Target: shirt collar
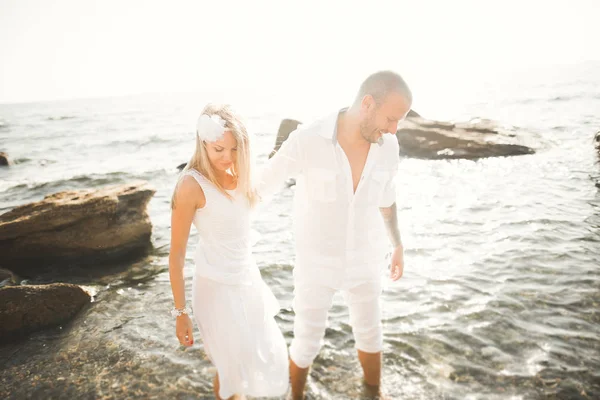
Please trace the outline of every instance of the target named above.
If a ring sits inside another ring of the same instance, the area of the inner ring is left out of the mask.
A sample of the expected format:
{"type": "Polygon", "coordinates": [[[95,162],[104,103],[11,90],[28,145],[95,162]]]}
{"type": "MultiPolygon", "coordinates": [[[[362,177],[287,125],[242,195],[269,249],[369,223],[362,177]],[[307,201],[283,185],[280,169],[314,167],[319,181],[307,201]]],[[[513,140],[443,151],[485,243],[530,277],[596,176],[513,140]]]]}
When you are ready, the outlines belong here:
{"type": "Polygon", "coordinates": [[[344,113],[348,110],[347,106],[334,113],[325,118],[324,123],[323,129],[319,129],[319,134],[326,139],[330,139],[334,145],[337,141],[337,132],[338,126],[337,122],[339,117],[342,113],[344,113]]]}

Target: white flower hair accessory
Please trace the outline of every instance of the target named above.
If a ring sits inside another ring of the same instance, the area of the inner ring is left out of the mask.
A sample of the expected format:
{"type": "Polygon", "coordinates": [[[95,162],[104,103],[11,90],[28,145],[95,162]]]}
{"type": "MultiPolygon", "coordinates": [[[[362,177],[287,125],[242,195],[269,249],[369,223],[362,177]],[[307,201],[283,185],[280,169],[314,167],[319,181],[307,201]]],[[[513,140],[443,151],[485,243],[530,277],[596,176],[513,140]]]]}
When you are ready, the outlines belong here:
{"type": "Polygon", "coordinates": [[[199,118],[197,122],[196,132],[200,139],[207,142],[214,142],[218,140],[222,139],[224,132],[229,129],[225,127],[226,122],[218,115],[214,114],[210,116],[206,114],[202,114],[199,118]]]}

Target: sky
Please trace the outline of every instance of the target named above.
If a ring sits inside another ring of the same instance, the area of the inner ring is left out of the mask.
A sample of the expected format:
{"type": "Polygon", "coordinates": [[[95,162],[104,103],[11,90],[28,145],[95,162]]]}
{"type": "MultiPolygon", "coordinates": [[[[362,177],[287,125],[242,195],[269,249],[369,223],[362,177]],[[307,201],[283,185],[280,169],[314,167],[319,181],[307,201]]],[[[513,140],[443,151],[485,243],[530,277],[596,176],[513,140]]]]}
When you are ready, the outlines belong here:
{"type": "Polygon", "coordinates": [[[549,69],[555,66],[600,59],[600,0],[543,1],[530,0],[476,1],[457,0],[383,1],[310,1],[252,1],[52,0],[0,0],[0,103],[24,102],[148,93],[209,91],[226,92],[242,91],[267,96],[289,93],[309,99],[330,94],[348,96],[369,73],[383,69],[394,69],[423,91],[456,90],[470,81],[527,68],[549,69]]]}

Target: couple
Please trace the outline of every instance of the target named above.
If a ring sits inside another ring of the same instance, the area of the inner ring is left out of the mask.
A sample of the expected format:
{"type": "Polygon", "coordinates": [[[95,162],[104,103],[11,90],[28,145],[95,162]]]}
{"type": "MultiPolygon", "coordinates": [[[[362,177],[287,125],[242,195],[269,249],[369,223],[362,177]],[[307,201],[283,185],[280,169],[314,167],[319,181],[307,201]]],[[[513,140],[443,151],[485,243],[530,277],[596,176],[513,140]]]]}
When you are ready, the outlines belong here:
{"type": "Polygon", "coordinates": [[[207,106],[198,121],[195,152],[176,186],[172,202],[171,243],[169,265],[178,340],[185,346],[193,345],[193,328],[185,298],[183,271],[188,236],[193,222],[199,234],[192,291],[192,309],[207,355],[218,370],[213,382],[216,399],[237,398],[246,395],[259,397],[282,396],[291,381],[292,399],[302,399],[309,368],[321,347],[334,294],[341,290],[348,304],[351,324],[366,385],[375,395],[379,390],[381,370],[382,332],[380,311],[381,271],[389,245],[383,233],[385,227],[393,247],[390,276],[394,281],[403,274],[403,252],[397,219],[394,181],[399,161],[398,141],[393,134],[410,109],[412,96],[404,80],[395,72],[383,71],[369,76],[363,83],[352,105],[312,124],[294,131],[264,167],[255,185],[250,180],[250,144],[246,128],[227,106],[207,106]],[[279,189],[288,177],[295,177],[297,182],[294,205],[294,227],[296,243],[296,264],[294,270],[294,336],[288,354],[284,338],[274,319],[279,310],[278,302],[264,282],[251,256],[250,215],[253,206],[279,189]]]}

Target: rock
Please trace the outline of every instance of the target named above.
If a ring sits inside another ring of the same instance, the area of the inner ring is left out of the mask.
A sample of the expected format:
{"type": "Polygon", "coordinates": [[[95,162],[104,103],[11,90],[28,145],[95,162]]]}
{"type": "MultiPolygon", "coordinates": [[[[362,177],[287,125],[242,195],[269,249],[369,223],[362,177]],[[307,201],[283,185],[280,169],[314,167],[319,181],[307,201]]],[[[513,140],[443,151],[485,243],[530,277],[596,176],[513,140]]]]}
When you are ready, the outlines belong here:
{"type": "Polygon", "coordinates": [[[598,131],[595,135],[594,141],[595,139],[595,145],[596,149],[600,152],[600,131],[598,131]]]}
{"type": "MultiPolygon", "coordinates": [[[[475,159],[488,157],[534,154],[534,149],[515,143],[515,134],[511,131],[500,128],[493,121],[482,119],[476,119],[466,122],[449,122],[430,120],[420,117],[417,112],[410,110],[405,121],[404,120],[396,134],[400,147],[400,152],[407,157],[430,159],[475,159]]],[[[275,146],[269,157],[273,156],[292,131],[296,129],[300,122],[295,120],[285,119],[280,124],[275,146]]]]}
{"type": "Polygon", "coordinates": [[[428,159],[475,159],[489,157],[522,155],[533,154],[534,150],[528,147],[514,143],[510,143],[515,135],[496,126],[491,121],[483,120],[460,123],[453,123],[429,120],[421,118],[411,118],[404,121],[396,134],[402,153],[409,157],[428,159]]]}
{"type": "Polygon", "coordinates": [[[180,172],[181,171],[186,167],[187,163],[186,161],[185,163],[183,163],[177,166],[177,168],[180,172]]]}
{"type": "Polygon", "coordinates": [[[467,130],[470,132],[480,133],[487,134],[498,134],[501,132],[497,124],[492,121],[487,119],[482,119],[476,118],[466,122],[458,122],[454,124],[455,129],[456,128],[467,130]]]}
{"type": "Polygon", "coordinates": [[[297,129],[301,122],[291,119],[285,119],[281,121],[278,132],[274,149],[272,151],[269,156],[270,159],[279,149],[284,141],[289,137],[290,133],[297,129]]]}
{"type": "Polygon", "coordinates": [[[126,185],[114,186],[91,190],[66,191],[47,196],[42,201],[21,206],[0,216],[0,265],[26,277],[37,268],[67,262],[90,265],[122,260],[128,260],[145,254],[149,248],[152,226],[145,208],[155,191],[142,181],[126,185]]]}
{"type": "Polygon", "coordinates": [[[0,166],[9,166],[11,163],[10,158],[9,160],[8,154],[4,152],[0,152],[0,166]]]}
{"type": "Polygon", "coordinates": [[[0,335],[0,343],[21,338],[23,335],[49,327],[59,325],[68,321],[86,304],[90,302],[90,295],[77,285],[60,283],[45,285],[33,285],[13,286],[0,288],[0,335]]]}
{"type": "Polygon", "coordinates": [[[14,285],[18,283],[18,279],[11,271],[4,269],[0,268],[0,288],[2,287],[14,285]]]}
{"type": "Polygon", "coordinates": [[[420,114],[419,114],[415,111],[411,109],[408,113],[406,117],[407,118],[421,117],[420,114]]]}

